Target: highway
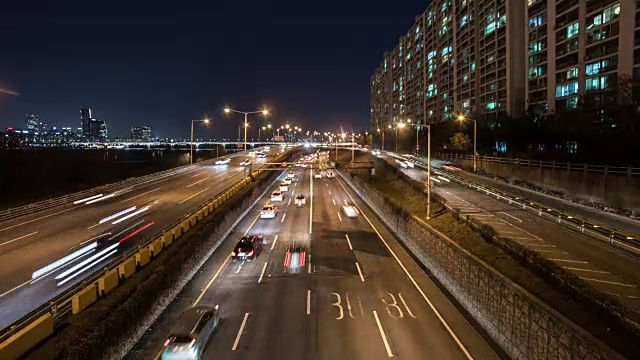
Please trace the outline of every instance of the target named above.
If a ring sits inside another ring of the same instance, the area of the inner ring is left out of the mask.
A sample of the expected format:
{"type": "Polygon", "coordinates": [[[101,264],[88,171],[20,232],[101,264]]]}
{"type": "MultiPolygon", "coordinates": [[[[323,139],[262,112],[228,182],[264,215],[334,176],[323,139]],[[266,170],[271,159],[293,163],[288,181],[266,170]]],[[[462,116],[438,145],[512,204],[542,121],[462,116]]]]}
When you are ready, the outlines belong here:
{"type": "MultiPolygon", "coordinates": [[[[638,267],[638,260],[600,242],[583,236],[517,207],[466,187],[452,181],[448,182],[432,174],[432,185],[435,192],[445,198],[449,206],[460,209],[461,213],[493,227],[499,235],[511,238],[527,248],[556,263],[585,281],[596,289],[612,295],[627,307],[640,312],[640,275],[637,271],[638,267]]],[[[415,168],[401,168],[403,172],[412,178],[423,183],[426,181],[426,170],[415,168]]],[[[395,159],[383,155],[392,165],[397,166],[395,159]]]]}
{"type": "MultiPolygon", "coordinates": [[[[637,234],[640,238],[640,221],[616,214],[606,212],[552,196],[544,194],[515,185],[510,184],[503,181],[476,174],[466,171],[457,171],[456,174],[465,178],[475,183],[491,187],[507,193],[533,201],[584,219],[591,220],[602,225],[628,233],[637,234]]],[[[432,167],[447,171],[440,165],[452,163],[448,161],[438,160],[432,160],[432,167]]],[[[426,158],[420,158],[425,162],[426,158]]]]}
{"type": "Polygon", "coordinates": [[[212,335],[202,359],[354,359],[499,359],[492,348],[405,251],[395,237],[340,179],[312,179],[309,169],[297,168],[296,179],[279,207],[276,219],[259,219],[259,211],[269,200],[269,193],[253,208],[184,289],[149,328],[127,355],[127,359],[159,359],[166,339],[179,314],[192,305],[219,305],[222,319],[217,332],[212,335]],[[267,242],[262,253],[253,262],[231,262],[230,254],[242,234],[263,234],[267,242]],[[360,216],[353,218],[346,217],[341,208],[345,201],[355,203],[361,210],[360,216]],[[304,250],[303,261],[285,254],[293,246],[304,250]],[[299,209],[291,199],[301,193],[307,197],[306,205],[299,209]]]}
{"type": "MultiPolygon", "coordinates": [[[[4,328],[36,308],[42,305],[108,262],[113,256],[134,246],[140,241],[156,233],[244,176],[247,170],[238,164],[246,157],[240,155],[232,158],[230,164],[216,165],[212,162],[206,162],[178,172],[174,175],[111,194],[106,194],[101,198],[74,204],[69,204],[0,223],[0,328],[4,328]],[[45,267],[64,257],[81,255],[54,269],[45,267]],[[85,247],[94,243],[96,239],[107,240],[106,244],[93,249],[85,247]]],[[[256,167],[275,156],[278,148],[272,147],[267,158],[251,158],[256,167]]]]}

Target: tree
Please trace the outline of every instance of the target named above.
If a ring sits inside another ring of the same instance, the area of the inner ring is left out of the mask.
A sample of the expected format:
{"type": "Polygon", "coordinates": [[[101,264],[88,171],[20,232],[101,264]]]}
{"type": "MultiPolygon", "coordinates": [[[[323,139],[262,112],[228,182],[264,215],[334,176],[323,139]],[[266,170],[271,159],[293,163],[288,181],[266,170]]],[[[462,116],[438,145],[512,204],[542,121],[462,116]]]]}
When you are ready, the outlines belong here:
{"type": "Polygon", "coordinates": [[[451,145],[452,148],[456,150],[461,151],[468,149],[470,145],[470,140],[468,135],[460,132],[458,132],[453,135],[450,139],[451,145]]]}

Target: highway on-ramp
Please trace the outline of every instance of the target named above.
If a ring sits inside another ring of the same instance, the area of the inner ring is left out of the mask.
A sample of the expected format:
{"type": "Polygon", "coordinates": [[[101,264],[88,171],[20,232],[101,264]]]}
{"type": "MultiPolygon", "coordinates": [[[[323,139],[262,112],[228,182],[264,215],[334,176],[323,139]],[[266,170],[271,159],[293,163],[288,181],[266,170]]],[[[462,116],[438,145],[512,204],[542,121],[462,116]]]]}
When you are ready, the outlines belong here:
{"type": "Polygon", "coordinates": [[[297,168],[296,179],[282,202],[274,203],[280,208],[275,219],[260,219],[259,214],[261,207],[270,200],[268,195],[254,207],[190,282],[139,340],[128,355],[128,359],[156,359],[160,357],[163,345],[180,313],[192,305],[219,305],[222,319],[218,330],[211,338],[203,355],[204,359],[382,359],[393,357],[403,359],[498,359],[492,348],[406,252],[395,237],[340,179],[311,179],[309,169],[297,168]],[[267,242],[262,253],[252,262],[231,262],[230,255],[241,234],[264,235],[267,242]],[[346,203],[354,203],[360,208],[361,214],[354,218],[347,217],[341,207],[346,203]],[[297,207],[293,200],[300,193],[308,198],[304,207],[297,207]],[[290,249],[297,249],[293,256],[287,254],[290,249]]]}
{"type": "MultiPolygon", "coordinates": [[[[4,328],[50,300],[107,263],[109,259],[159,231],[249,173],[248,167],[239,165],[245,156],[233,156],[228,164],[215,165],[212,160],[177,171],[172,175],[136,186],[101,197],[75,204],[69,204],[13,219],[0,223],[0,328],[4,328]]],[[[250,158],[256,167],[274,157],[279,149],[272,146],[266,158],[250,158]]]]}

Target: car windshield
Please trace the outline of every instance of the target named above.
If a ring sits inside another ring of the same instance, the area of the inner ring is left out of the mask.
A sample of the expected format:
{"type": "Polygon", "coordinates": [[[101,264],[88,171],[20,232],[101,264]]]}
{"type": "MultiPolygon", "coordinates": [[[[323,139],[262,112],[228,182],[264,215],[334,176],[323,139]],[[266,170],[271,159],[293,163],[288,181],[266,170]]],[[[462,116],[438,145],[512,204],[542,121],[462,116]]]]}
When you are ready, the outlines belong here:
{"type": "Polygon", "coordinates": [[[271,207],[263,207],[263,211],[270,211],[274,208],[271,207]]]}
{"type": "Polygon", "coordinates": [[[249,239],[241,239],[237,245],[236,248],[239,252],[247,252],[251,250],[252,249],[252,245],[249,239]]]}
{"type": "Polygon", "coordinates": [[[170,335],[168,338],[168,342],[171,344],[184,344],[191,343],[193,339],[189,336],[181,335],[170,335]]]}

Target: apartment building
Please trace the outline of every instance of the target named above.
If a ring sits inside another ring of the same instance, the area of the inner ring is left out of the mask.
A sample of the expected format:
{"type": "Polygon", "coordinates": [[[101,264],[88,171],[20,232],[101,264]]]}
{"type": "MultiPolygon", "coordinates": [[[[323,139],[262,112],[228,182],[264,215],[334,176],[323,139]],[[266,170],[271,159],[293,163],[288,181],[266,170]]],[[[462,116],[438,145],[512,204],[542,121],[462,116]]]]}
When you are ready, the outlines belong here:
{"type": "Polygon", "coordinates": [[[640,81],[640,1],[630,0],[434,0],[400,39],[395,49],[384,55],[383,61],[371,79],[371,128],[392,124],[400,120],[413,119],[430,123],[449,120],[453,114],[462,113],[472,114],[481,120],[494,118],[502,113],[518,117],[526,112],[542,115],[551,114],[562,109],[576,108],[581,97],[595,103],[603,100],[602,94],[627,80],[640,81]]]}
{"type": "Polygon", "coordinates": [[[371,129],[386,127],[399,121],[410,119],[424,123],[431,123],[450,120],[455,114],[472,114],[482,119],[496,118],[502,112],[521,116],[525,107],[525,33],[525,0],[434,0],[421,15],[417,16],[413,25],[406,34],[400,37],[398,44],[391,52],[385,54],[381,63],[371,78],[371,129]]]}
{"type": "Polygon", "coordinates": [[[640,14],[636,0],[527,0],[526,14],[527,22],[527,101],[529,112],[536,114],[551,114],[559,110],[577,108],[579,99],[589,95],[589,101],[602,100],[601,94],[605,91],[616,87],[622,78],[640,80],[640,14]]]}

